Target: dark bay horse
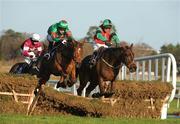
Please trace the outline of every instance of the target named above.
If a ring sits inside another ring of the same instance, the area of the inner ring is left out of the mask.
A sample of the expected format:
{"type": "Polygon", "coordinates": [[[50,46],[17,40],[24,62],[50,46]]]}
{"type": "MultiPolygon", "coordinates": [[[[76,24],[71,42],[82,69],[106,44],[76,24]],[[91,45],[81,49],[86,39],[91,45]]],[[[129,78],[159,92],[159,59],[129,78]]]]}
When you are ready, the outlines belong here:
{"type": "Polygon", "coordinates": [[[55,49],[53,57],[49,60],[47,61],[45,57],[43,60],[42,60],[38,76],[39,80],[38,84],[35,89],[35,95],[40,89],[41,91],[41,86],[46,83],[49,79],[51,74],[55,75],[56,76],[60,76],[60,79],[57,85],[57,89],[59,87],[66,88],[67,86],[71,87],[76,81],[76,65],[78,65],[81,63],[82,53],[83,44],[73,40],[74,41],[67,41],[66,44],[61,44],[55,49]],[[67,78],[68,76],[68,80],[67,78]]]}
{"type": "MultiPolygon", "coordinates": [[[[19,62],[13,65],[10,70],[9,73],[14,74],[26,74],[37,75],[39,74],[39,70],[41,62],[42,59],[45,52],[46,52],[45,48],[42,52],[41,56],[37,56],[36,58],[32,59],[31,60],[30,64],[29,64],[25,62],[19,62]]],[[[35,54],[37,55],[36,52],[35,54]]]]}
{"type": "Polygon", "coordinates": [[[42,56],[41,56],[35,60],[31,61],[31,63],[29,64],[25,62],[19,62],[13,65],[10,70],[9,73],[14,74],[23,74],[38,75],[39,74],[39,70],[41,62],[42,56]]]}
{"type": "Polygon", "coordinates": [[[131,44],[131,46],[126,45],[126,46],[119,47],[115,48],[106,48],[102,53],[100,57],[97,61],[96,65],[92,68],[89,67],[89,62],[91,58],[91,55],[90,55],[86,57],[82,60],[81,66],[78,72],[79,76],[80,84],[79,88],[77,90],[78,95],[82,95],[82,91],[87,84],[89,81],[90,83],[86,90],[86,96],[89,96],[90,92],[98,85],[99,85],[100,91],[100,96],[104,96],[109,94],[113,94],[114,87],[114,83],[115,79],[118,74],[120,69],[122,66],[122,64],[124,64],[129,68],[130,72],[134,72],[136,69],[136,65],[134,61],[134,54],[132,50],[133,44],[131,44]],[[110,81],[110,92],[105,91],[106,81],[110,81]]]}

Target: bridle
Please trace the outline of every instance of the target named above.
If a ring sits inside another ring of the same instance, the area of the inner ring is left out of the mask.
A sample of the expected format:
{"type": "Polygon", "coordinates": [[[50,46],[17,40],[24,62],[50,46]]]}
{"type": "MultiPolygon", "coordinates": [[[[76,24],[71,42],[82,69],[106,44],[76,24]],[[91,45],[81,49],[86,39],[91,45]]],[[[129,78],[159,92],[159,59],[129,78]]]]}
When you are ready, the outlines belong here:
{"type": "Polygon", "coordinates": [[[108,66],[114,69],[119,69],[122,65],[122,63],[118,64],[120,65],[114,66],[110,64],[102,57],[101,56],[101,60],[108,66]]]}

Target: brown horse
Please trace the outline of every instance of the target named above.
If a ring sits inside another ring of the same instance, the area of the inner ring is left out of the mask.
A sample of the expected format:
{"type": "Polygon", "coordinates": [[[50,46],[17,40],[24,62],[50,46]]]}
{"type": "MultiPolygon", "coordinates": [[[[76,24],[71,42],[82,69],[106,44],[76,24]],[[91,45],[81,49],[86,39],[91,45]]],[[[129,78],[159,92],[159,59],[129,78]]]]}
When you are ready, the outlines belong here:
{"type": "Polygon", "coordinates": [[[60,79],[57,85],[57,88],[60,87],[66,88],[67,86],[71,87],[76,81],[76,64],[80,64],[81,63],[82,51],[82,46],[83,44],[76,41],[67,41],[66,44],[61,44],[55,49],[53,57],[49,60],[47,61],[45,57],[43,60],[42,60],[38,76],[39,80],[38,84],[35,90],[35,94],[36,94],[41,90],[41,86],[46,83],[49,79],[51,74],[55,75],[56,76],[60,76],[60,79]]]}
{"type": "Polygon", "coordinates": [[[130,72],[134,72],[136,69],[136,65],[134,62],[134,54],[132,50],[133,44],[131,44],[131,46],[126,45],[126,46],[115,48],[108,48],[103,51],[100,57],[97,61],[96,65],[92,68],[89,68],[89,62],[91,58],[91,55],[88,56],[83,59],[82,62],[81,66],[78,72],[79,76],[80,84],[79,88],[77,90],[78,95],[82,95],[82,91],[87,84],[89,81],[90,83],[86,90],[86,96],[89,96],[90,92],[98,85],[99,85],[100,91],[100,96],[108,96],[113,94],[114,87],[114,83],[115,79],[118,74],[120,69],[122,66],[122,64],[124,64],[129,68],[130,72]],[[105,91],[106,84],[107,80],[111,82],[110,86],[110,90],[109,92],[105,91]]]}

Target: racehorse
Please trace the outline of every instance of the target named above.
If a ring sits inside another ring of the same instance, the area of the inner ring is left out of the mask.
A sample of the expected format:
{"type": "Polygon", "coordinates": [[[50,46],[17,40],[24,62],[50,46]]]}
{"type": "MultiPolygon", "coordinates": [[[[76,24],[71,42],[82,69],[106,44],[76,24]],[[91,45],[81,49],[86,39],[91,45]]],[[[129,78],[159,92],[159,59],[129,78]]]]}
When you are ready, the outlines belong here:
{"type": "Polygon", "coordinates": [[[78,42],[74,40],[70,41],[68,41],[64,44],[60,43],[56,48],[54,51],[53,55],[50,60],[47,61],[46,58],[43,59],[41,63],[39,72],[38,76],[39,80],[38,84],[35,89],[35,94],[41,90],[41,85],[45,84],[49,79],[51,74],[55,75],[56,76],[60,76],[60,79],[58,83],[57,84],[57,88],[59,87],[66,88],[67,86],[70,87],[76,82],[76,65],[78,65],[81,63],[82,55],[82,49],[83,44],[78,42]]]}
{"type": "Polygon", "coordinates": [[[114,90],[114,83],[115,79],[118,74],[120,69],[122,66],[122,64],[125,64],[129,70],[130,72],[134,72],[136,69],[136,65],[134,61],[134,54],[132,50],[133,45],[132,43],[129,47],[128,45],[114,48],[108,48],[104,49],[99,58],[95,66],[91,68],[89,66],[89,62],[92,56],[93,55],[90,55],[86,57],[82,60],[81,66],[78,72],[79,76],[80,84],[79,88],[77,90],[78,95],[82,95],[82,91],[87,84],[89,82],[90,82],[89,86],[86,89],[86,96],[90,96],[89,95],[93,89],[95,89],[96,86],[99,85],[100,91],[100,93],[98,97],[105,96],[105,97],[110,96],[113,94],[114,90]],[[109,81],[110,81],[110,91],[106,91],[106,82],[109,81]]]}

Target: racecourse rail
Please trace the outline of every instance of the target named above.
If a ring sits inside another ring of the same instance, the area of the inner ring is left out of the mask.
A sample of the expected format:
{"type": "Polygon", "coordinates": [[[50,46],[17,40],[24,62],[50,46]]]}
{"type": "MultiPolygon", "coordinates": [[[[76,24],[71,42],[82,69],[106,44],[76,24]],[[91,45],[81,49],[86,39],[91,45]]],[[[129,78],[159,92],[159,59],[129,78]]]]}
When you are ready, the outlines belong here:
{"type": "MultiPolygon", "coordinates": [[[[177,74],[176,76],[177,70],[177,68],[176,61],[173,55],[169,53],[164,53],[166,54],[161,54],[150,56],[141,57],[135,58],[136,66],[137,64],[137,69],[135,73],[131,73],[128,71],[126,66],[123,66],[118,75],[117,80],[143,80],[147,81],[158,80],[162,80],[162,82],[167,82],[172,84],[173,88],[173,89],[169,98],[168,97],[168,102],[164,104],[161,113],[161,119],[166,119],[167,117],[167,110],[169,106],[171,101],[174,99],[176,90],[176,80],[177,74]],[[160,69],[162,70],[159,70],[160,69]],[[159,73],[160,72],[162,73],[159,73]]],[[[61,91],[69,91],[71,92],[75,95],[77,95],[77,93],[76,89],[77,85],[75,85],[70,88],[66,89],[58,88],[60,89],[54,89],[61,91]]],[[[58,81],[56,81],[49,81],[49,83],[54,83],[58,81]]],[[[99,90],[98,87],[93,91],[96,92],[99,90]]],[[[83,95],[84,97],[85,95],[85,90],[84,88],[83,95]]]]}

